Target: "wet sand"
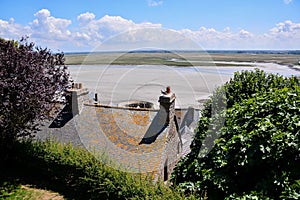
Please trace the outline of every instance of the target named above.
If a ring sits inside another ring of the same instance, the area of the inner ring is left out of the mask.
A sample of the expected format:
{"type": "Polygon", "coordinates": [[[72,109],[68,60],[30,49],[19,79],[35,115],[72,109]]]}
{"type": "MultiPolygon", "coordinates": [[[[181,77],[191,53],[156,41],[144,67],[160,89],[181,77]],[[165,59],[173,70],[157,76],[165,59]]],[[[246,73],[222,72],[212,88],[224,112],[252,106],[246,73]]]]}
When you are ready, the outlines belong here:
{"type": "MultiPolygon", "coordinates": [[[[247,70],[251,70],[256,67],[264,70],[269,73],[278,73],[285,76],[300,75],[300,72],[292,69],[287,66],[280,65],[272,63],[233,63],[240,67],[226,65],[226,67],[206,66],[182,67],[178,67],[163,65],[72,65],[68,67],[75,82],[82,82],[85,87],[89,89],[91,98],[97,92],[100,103],[117,106],[119,103],[136,100],[141,100],[150,102],[154,104],[155,108],[159,108],[158,100],[161,90],[164,90],[166,86],[171,86],[171,90],[176,94],[176,108],[187,108],[191,106],[197,109],[201,107],[199,101],[206,99],[211,95],[215,88],[221,85],[230,79],[235,71],[247,70]]],[[[233,64],[221,61],[226,64],[233,64]]]]}
{"type": "Polygon", "coordinates": [[[235,52],[227,53],[186,52],[167,52],[117,52],[87,53],[66,54],[66,63],[69,67],[71,75],[76,82],[82,82],[85,87],[89,89],[91,98],[96,92],[101,103],[116,106],[120,103],[124,102],[137,100],[148,101],[152,103],[158,108],[158,100],[161,90],[164,90],[166,86],[171,86],[171,90],[175,93],[177,98],[176,103],[176,108],[187,108],[190,106],[197,108],[201,106],[199,103],[208,98],[216,88],[230,79],[233,75],[235,71],[248,70],[259,68],[264,70],[269,73],[278,73],[285,76],[300,76],[300,72],[290,67],[297,66],[300,59],[300,55],[284,53],[239,53],[235,52]]]}

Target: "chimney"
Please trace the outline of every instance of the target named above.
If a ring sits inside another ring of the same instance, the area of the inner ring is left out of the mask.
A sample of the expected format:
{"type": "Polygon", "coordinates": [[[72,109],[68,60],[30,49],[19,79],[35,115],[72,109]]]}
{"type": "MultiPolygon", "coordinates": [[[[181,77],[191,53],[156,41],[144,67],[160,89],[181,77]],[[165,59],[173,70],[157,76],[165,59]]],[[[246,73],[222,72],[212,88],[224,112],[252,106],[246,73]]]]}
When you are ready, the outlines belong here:
{"type": "Polygon", "coordinates": [[[162,91],[162,95],[159,97],[160,109],[161,114],[163,117],[164,122],[165,126],[169,125],[170,119],[172,120],[174,118],[175,112],[175,98],[176,100],[175,94],[171,92],[170,86],[169,85],[166,89],[166,91],[162,91]]]}
{"type": "Polygon", "coordinates": [[[98,100],[98,96],[96,92],[94,95],[94,100],[96,104],[98,100]]]}
{"type": "Polygon", "coordinates": [[[67,91],[66,98],[67,101],[66,104],[68,112],[72,113],[73,115],[74,116],[80,113],[79,112],[79,111],[82,107],[83,103],[85,99],[88,94],[88,90],[83,88],[83,87],[82,83],[73,83],[72,86],[72,88],[67,91]]]}
{"type": "Polygon", "coordinates": [[[73,114],[74,116],[78,114],[79,113],[78,104],[78,100],[77,93],[76,89],[70,89],[72,90],[68,90],[66,96],[67,104],[66,104],[68,111],[69,112],[73,114]]]}

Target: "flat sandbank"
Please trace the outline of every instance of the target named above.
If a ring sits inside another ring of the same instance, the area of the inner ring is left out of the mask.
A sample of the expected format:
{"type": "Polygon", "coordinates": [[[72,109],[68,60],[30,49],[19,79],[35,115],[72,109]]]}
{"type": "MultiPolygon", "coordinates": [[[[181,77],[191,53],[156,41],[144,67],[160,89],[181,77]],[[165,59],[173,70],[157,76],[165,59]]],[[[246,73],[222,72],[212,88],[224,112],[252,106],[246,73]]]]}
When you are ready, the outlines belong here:
{"type": "Polygon", "coordinates": [[[247,70],[257,68],[263,69],[267,72],[278,73],[282,75],[289,76],[293,75],[299,76],[300,72],[287,66],[297,66],[300,58],[300,54],[262,53],[255,54],[245,53],[218,53],[192,52],[109,52],[101,53],[84,53],[66,54],[66,63],[69,67],[70,72],[74,81],[83,83],[85,87],[89,89],[92,98],[94,93],[98,94],[100,103],[117,106],[120,103],[135,100],[149,101],[158,107],[158,100],[160,93],[166,86],[170,86],[177,96],[176,107],[181,108],[187,108],[191,106],[197,108],[201,107],[201,102],[209,97],[216,88],[230,79],[235,71],[247,70]]]}
{"type": "MultiPolygon", "coordinates": [[[[152,102],[157,109],[159,106],[158,99],[161,94],[161,90],[165,90],[166,86],[171,86],[171,90],[176,94],[176,108],[189,108],[187,107],[201,108],[203,101],[209,97],[217,87],[223,84],[231,78],[236,71],[255,69],[252,67],[236,67],[232,66],[222,67],[213,66],[181,67],[176,67],[164,65],[70,65],[69,68],[71,75],[75,82],[79,82],[83,83],[84,87],[89,89],[91,99],[96,92],[98,94],[98,98],[101,104],[116,106],[121,103],[136,100],[152,102]]],[[[262,69],[267,72],[277,73],[283,75],[288,76],[300,74],[298,71],[290,69],[289,67],[272,63],[259,63],[256,67],[262,69]]]]}

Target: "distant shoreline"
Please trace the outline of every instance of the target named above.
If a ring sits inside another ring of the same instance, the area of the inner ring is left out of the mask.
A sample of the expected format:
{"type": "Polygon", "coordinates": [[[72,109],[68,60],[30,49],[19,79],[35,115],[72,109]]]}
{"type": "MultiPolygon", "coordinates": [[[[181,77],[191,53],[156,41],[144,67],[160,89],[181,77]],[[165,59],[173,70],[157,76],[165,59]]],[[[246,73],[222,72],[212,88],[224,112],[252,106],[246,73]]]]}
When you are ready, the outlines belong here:
{"type": "Polygon", "coordinates": [[[214,53],[221,54],[234,54],[232,53],[241,54],[287,54],[300,55],[300,50],[209,50],[205,51],[195,50],[138,50],[136,51],[109,51],[89,52],[68,52],[64,53],[67,55],[72,54],[88,54],[107,53],[173,53],[203,53],[216,54],[214,53]]]}
{"type": "Polygon", "coordinates": [[[251,63],[245,66],[252,66],[258,63],[274,63],[289,66],[299,65],[300,55],[300,51],[296,50],[294,51],[210,51],[206,52],[202,51],[147,51],[115,52],[100,52],[84,53],[86,52],[69,53],[65,54],[66,62],[67,65],[99,65],[103,64],[126,65],[159,65],[178,66],[182,67],[187,66],[244,66],[241,62],[251,63]]]}

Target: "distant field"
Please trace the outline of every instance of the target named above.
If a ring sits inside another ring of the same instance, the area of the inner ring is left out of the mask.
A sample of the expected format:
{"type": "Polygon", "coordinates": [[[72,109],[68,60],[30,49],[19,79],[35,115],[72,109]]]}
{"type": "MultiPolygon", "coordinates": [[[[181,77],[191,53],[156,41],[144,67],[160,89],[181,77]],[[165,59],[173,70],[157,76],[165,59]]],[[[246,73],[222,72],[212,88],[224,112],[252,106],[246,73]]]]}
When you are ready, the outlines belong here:
{"type": "MultiPolygon", "coordinates": [[[[126,53],[113,52],[109,53],[82,53],[66,54],[66,65],[79,65],[83,64],[88,65],[111,64],[120,65],[160,65],[183,66],[189,66],[193,65],[198,66],[209,66],[213,65],[222,66],[238,66],[241,64],[233,63],[218,63],[222,61],[225,62],[253,62],[275,63],[285,65],[297,65],[300,59],[300,55],[295,54],[267,53],[249,54],[251,53],[212,53],[208,54],[201,52],[174,52],[134,52],[126,53]],[[213,62],[217,61],[217,64],[213,62]]],[[[251,66],[251,64],[243,65],[244,66],[251,66]]]]}

